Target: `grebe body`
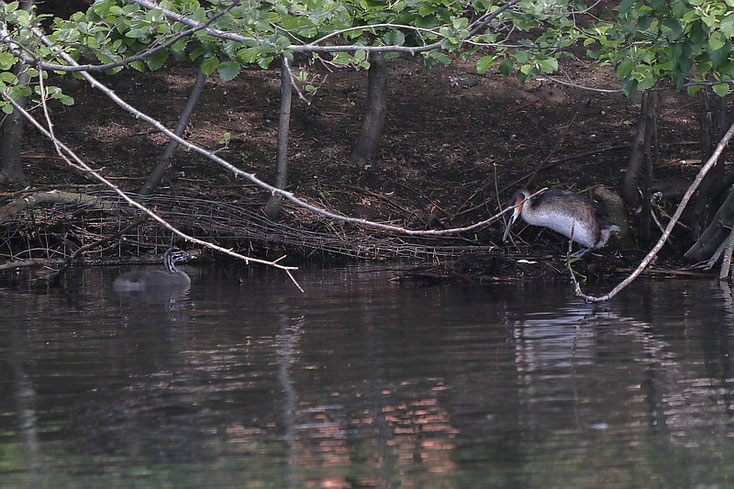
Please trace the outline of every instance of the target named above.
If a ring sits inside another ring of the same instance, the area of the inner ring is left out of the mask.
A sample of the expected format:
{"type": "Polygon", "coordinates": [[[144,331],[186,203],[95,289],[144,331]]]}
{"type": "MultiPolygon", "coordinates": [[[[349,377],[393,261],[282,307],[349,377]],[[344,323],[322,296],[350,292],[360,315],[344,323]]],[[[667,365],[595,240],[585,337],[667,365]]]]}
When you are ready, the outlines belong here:
{"type": "Polygon", "coordinates": [[[132,291],[156,288],[177,288],[177,289],[189,287],[191,283],[190,277],[183,271],[176,268],[175,264],[185,262],[194,257],[186,252],[177,248],[169,248],[164,255],[164,270],[136,270],[125,273],[119,277],[114,281],[113,288],[118,291],[132,291]]]}
{"type": "Polygon", "coordinates": [[[530,225],[546,227],[563,235],[570,239],[573,233],[573,240],[584,248],[573,256],[582,256],[590,250],[606,246],[612,232],[619,232],[620,228],[608,221],[598,203],[584,196],[568,191],[552,189],[532,198],[530,192],[524,189],[516,191],[508,205],[517,205],[503,235],[503,241],[507,239],[512,224],[520,217],[530,225]]]}

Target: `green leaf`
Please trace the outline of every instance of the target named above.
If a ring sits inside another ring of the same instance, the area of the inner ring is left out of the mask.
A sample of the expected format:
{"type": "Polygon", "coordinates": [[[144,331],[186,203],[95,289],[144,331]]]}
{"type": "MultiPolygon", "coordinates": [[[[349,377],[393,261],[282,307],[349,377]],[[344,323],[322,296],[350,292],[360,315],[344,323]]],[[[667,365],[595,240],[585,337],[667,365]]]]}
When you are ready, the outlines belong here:
{"type": "Polygon", "coordinates": [[[710,48],[713,52],[720,49],[726,44],[726,40],[722,32],[718,31],[714,31],[710,36],[708,42],[710,48]]]}
{"type": "Polygon", "coordinates": [[[273,56],[265,56],[267,57],[262,57],[257,60],[257,64],[263,69],[267,69],[270,63],[273,59],[273,56]]]}
{"type": "Polygon", "coordinates": [[[398,30],[390,31],[386,33],[383,37],[383,41],[385,45],[391,45],[402,46],[405,42],[405,37],[403,33],[398,30]]]}
{"type": "Polygon", "coordinates": [[[206,51],[202,48],[201,47],[194,49],[189,55],[189,57],[192,61],[203,55],[206,51]]]}
{"type": "Polygon", "coordinates": [[[554,72],[558,70],[558,61],[554,58],[548,58],[544,59],[538,59],[538,65],[541,71],[545,73],[550,73],[554,72]]]}
{"type": "Polygon", "coordinates": [[[161,22],[165,19],[164,18],[162,10],[156,9],[152,10],[147,11],[146,16],[145,16],[148,21],[157,23],[161,22]]]}
{"type": "Polygon", "coordinates": [[[717,66],[723,65],[728,62],[731,49],[731,45],[727,39],[723,48],[715,51],[709,51],[709,56],[712,62],[717,66]]]}
{"type": "Polygon", "coordinates": [[[0,72],[0,80],[6,83],[11,84],[15,83],[17,79],[17,77],[14,73],[7,71],[2,71],[4,72],[0,72]]]}
{"type": "Polygon", "coordinates": [[[136,70],[136,71],[143,72],[145,71],[145,64],[141,61],[134,61],[129,64],[132,68],[136,70]]]}
{"type": "Polygon", "coordinates": [[[226,61],[218,64],[217,70],[221,79],[225,82],[229,81],[233,79],[240,73],[241,65],[234,61],[226,61]]]}
{"type": "Polygon", "coordinates": [[[136,29],[132,29],[126,32],[125,35],[126,37],[134,39],[143,39],[147,38],[151,31],[147,28],[138,28],[136,29]]]}
{"type": "Polygon", "coordinates": [[[728,94],[729,90],[729,85],[726,83],[722,83],[715,85],[712,87],[715,93],[721,97],[725,97],[728,94]]]}
{"type": "Polygon", "coordinates": [[[169,50],[164,49],[151,55],[146,58],[146,62],[148,67],[151,71],[155,71],[165,64],[166,60],[167,60],[169,55],[169,50]]]}
{"type": "Polygon", "coordinates": [[[506,59],[501,62],[500,63],[498,68],[500,73],[506,76],[507,76],[511,75],[514,71],[514,66],[513,62],[508,59],[506,59]]]}
{"type": "Polygon", "coordinates": [[[619,79],[624,79],[631,71],[636,65],[635,61],[629,58],[625,58],[617,67],[615,73],[619,79]]]}
{"type": "Polygon", "coordinates": [[[734,37],[734,14],[730,14],[720,20],[720,29],[722,33],[726,38],[730,38],[734,37]]]}
{"type": "Polygon", "coordinates": [[[0,69],[4,70],[8,70],[12,68],[12,66],[16,63],[17,59],[11,53],[7,52],[0,52],[0,69]]]}
{"type": "Polygon", "coordinates": [[[455,30],[458,30],[463,28],[468,25],[468,19],[464,17],[452,17],[451,21],[453,26],[455,30]]]}
{"type": "Polygon", "coordinates": [[[218,58],[214,57],[205,58],[202,62],[201,67],[202,72],[208,76],[212,74],[215,70],[219,64],[218,58]]]}
{"type": "Polygon", "coordinates": [[[74,105],[74,100],[71,96],[65,95],[61,95],[58,97],[54,97],[56,98],[64,105],[69,106],[74,105]]]}
{"type": "Polygon", "coordinates": [[[683,28],[679,22],[675,19],[667,18],[661,22],[661,26],[660,28],[663,35],[670,41],[674,41],[682,34],[683,28]]]}
{"type": "Polygon", "coordinates": [[[532,64],[526,64],[521,66],[519,71],[523,74],[527,75],[531,73],[535,68],[536,67],[532,64]]]}
{"type": "Polygon", "coordinates": [[[635,2],[637,0],[622,0],[618,6],[617,5],[617,9],[619,13],[622,17],[626,16],[629,10],[635,2]]]}
{"type": "Polygon", "coordinates": [[[418,9],[418,13],[421,17],[425,17],[435,12],[436,11],[436,7],[432,5],[426,3],[422,3],[418,9]]]}
{"type": "Polygon", "coordinates": [[[434,52],[430,54],[432,58],[437,60],[438,62],[442,64],[447,65],[451,63],[451,61],[450,57],[445,54],[441,52],[434,52]]]}
{"type": "Polygon", "coordinates": [[[2,105],[2,111],[6,114],[11,114],[13,111],[13,106],[9,103],[3,102],[2,105]]]}
{"type": "Polygon", "coordinates": [[[623,81],[622,85],[623,93],[627,96],[631,96],[636,90],[638,85],[638,81],[633,77],[629,77],[623,81]]]}
{"type": "Polygon", "coordinates": [[[687,88],[687,93],[688,95],[692,95],[696,93],[702,89],[702,86],[700,85],[689,85],[687,88]]]}
{"type": "Polygon", "coordinates": [[[483,74],[496,62],[498,58],[492,55],[488,55],[490,56],[485,56],[481,58],[477,61],[477,73],[483,74]]]}

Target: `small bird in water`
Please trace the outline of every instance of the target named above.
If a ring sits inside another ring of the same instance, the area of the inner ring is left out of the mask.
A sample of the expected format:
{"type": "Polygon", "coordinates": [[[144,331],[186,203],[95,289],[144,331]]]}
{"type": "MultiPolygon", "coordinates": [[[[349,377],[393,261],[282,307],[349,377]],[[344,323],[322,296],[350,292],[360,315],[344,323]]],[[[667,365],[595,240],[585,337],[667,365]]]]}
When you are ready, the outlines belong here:
{"type": "Polygon", "coordinates": [[[178,263],[183,263],[193,258],[195,256],[177,248],[169,248],[164,254],[164,270],[136,270],[125,273],[116,279],[113,284],[114,290],[121,291],[138,291],[153,288],[159,288],[166,287],[171,289],[175,288],[179,289],[189,287],[191,283],[191,278],[183,271],[179,270],[174,266],[178,263]]]}
{"type": "Polygon", "coordinates": [[[605,246],[610,237],[611,232],[619,232],[620,228],[608,221],[598,203],[584,196],[568,191],[552,189],[530,199],[531,192],[523,189],[516,192],[507,206],[516,206],[503,235],[504,242],[507,238],[512,225],[520,215],[526,223],[551,229],[571,239],[573,227],[573,240],[583,247],[571,256],[580,257],[592,249],[605,246]]]}

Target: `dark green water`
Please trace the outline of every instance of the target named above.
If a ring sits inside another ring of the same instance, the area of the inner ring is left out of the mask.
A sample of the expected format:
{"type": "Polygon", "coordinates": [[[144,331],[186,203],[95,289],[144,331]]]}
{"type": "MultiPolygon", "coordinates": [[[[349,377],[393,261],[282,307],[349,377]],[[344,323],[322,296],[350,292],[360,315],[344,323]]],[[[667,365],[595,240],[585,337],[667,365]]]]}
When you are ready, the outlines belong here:
{"type": "Polygon", "coordinates": [[[71,290],[46,292],[0,289],[0,488],[88,487],[215,488],[645,488],[725,488],[734,486],[734,375],[731,368],[733,299],[726,286],[704,281],[655,280],[636,283],[611,303],[590,306],[574,298],[571,288],[528,284],[422,287],[388,283],[390,272],[366,268],[300,271],[297,276],[307,293],[301,294],[282,274],[258,268],[243,275],[227,270],[192,270],[193,288],[178,297],[116,293],[110,289],[116,270],[86,270],[71,290]]]}

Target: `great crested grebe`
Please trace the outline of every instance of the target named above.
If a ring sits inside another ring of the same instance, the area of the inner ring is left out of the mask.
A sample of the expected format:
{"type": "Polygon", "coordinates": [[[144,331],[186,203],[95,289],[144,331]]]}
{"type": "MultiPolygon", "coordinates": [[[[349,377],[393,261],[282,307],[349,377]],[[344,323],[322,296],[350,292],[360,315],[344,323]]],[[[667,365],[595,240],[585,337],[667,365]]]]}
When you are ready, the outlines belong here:
{"type": "Polygon", "coordinates": [[[530,225],[546,227],[570,238],[573,230],[573,240],[584,248],[573,254],[574,257],[581,257],[591,249],[604,247],[610,237],[611,232],[617,232],[621,229],[607,220],[598,203],[589,198],[569,191],[553,189],[544,192],[530,199],[531,192],[523,189],[516,192],[507,206],[517,205],[503,235],[503,241],[505,241],[512,225],[519,216],[530,225]]]}
{"type": "Polygon", "coordinates": [[[133,291],[164,287],[171,288],[185,288],[191,285],[191,278],[183,271],[179,270],[174,266],[178,263],[183,263],[195,257],[185,251],[175,248],[169,248],[164,254],[164,270],[136,270],[125,273],[119,277],[114,281],[113,288],[118,291],[133,291]]]}

